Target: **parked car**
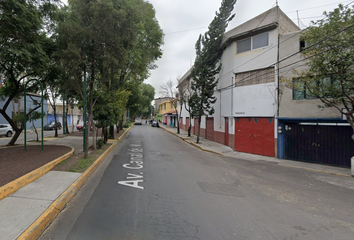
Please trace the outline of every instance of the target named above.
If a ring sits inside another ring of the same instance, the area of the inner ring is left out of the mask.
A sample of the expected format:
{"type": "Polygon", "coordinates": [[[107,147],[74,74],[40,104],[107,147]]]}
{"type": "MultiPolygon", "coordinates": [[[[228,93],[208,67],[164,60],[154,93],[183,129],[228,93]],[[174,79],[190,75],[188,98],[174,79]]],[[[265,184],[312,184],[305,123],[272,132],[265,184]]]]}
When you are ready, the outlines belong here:
{"type": "Polygon", "coordinates": [[[76,127],[78,131],[83,131],[84,129],[84,122],[82,121],[80,121],[77,125],[76,127]]]}
{"type": "MultiPolygon", "coordinates": [[[[55,121],[51,121],[51,122],[47,124],[44,126],[44,130],[54,130],[55,128],[55,121]]],[[[62,127],[61,123],[58,121],[57,124],[57,129],[59,129],[59,131],[62,127]]]]}
{"type": "Polygon", "coordinates": [[[0,136],[2,136],[11,137],[13,133],[13,130],[10,124],[0,124],[0,136]]]}
{"type": "Polygon", "coordinates": [[[159,123],[157,121],[153,121],[151,125],[153,127],[159,127],[159,123]]]}
{"type": "Polygon", "coordinates": [[[136,118],[135,121],[134,125],[142,125],[142,121],[141,118],[136,118]]]}

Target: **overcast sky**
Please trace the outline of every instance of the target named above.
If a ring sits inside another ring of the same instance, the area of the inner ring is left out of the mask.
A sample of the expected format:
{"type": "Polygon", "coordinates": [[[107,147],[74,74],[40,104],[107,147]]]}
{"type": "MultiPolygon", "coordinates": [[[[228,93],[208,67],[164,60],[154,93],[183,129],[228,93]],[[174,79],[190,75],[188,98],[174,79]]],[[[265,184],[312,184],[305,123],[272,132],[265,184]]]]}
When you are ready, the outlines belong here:
{"type": "MultiPolygon", "coordinates": [[[[222,0],[144,0],[149,2],[153,5],[156,12],[156,17],[164,33],[163,55],[156,63],[158,68],[151,71],[151,76],[144,82],[151,84],[155,89],[155,98],[160,97],[160,86],[170,79],[175,80],[185,74],[194,62],[195,55],[195,51],[194,47],[199,35],[205,33],[209,24],[212,20],[220,6],[222,0]]],[[[303,29],[309,26],[310,22],[323,18],[323,11],[331,11],[340,4],[346,5],[353,2],[353,0],[344,1],[334,0],[278,0],[278,5],[285,14],[297,24],[299,23],[297,15],[299,16],[301,28],[303,29]]],[[[234,10],[235,17],[229,25],[227,31],[276,6],[276,0],[237,0],[234,10]]],[[[62,0],[66,5],[68,0],[62,0]]]]}
{"type": "MultiPolygon", "coordinates": [[[[194,46],[199,34],[204,34],[209,24],[212,20],[220,6],[222,0],[147,0],[154,5],[156,12],[156,17],[165,35],[164,38],[163,53],[162,57],[156,63],[158,68],[151,71],[151,77],[144,81],[150,84],[155,88],[155,98],[160,97],[159,89],[162,84],[171,79],[174,80],[184,75],[194,62],[195,54],[194,46]]],[[[301,29],[306,28],[312,20],[317,20],[323,18],[323,11],[331,11],[341,3],[345,5],[353,1],[323,0],[278,0],[278,4],[281,10],[298,25],[297,10],[301,24],[301,29]]],[[[268,10],[276,5],[276,0],[237,0],[234,10],[235,17],[229,25],[228,30],[236,27],[246,21],[268,10]]]]}

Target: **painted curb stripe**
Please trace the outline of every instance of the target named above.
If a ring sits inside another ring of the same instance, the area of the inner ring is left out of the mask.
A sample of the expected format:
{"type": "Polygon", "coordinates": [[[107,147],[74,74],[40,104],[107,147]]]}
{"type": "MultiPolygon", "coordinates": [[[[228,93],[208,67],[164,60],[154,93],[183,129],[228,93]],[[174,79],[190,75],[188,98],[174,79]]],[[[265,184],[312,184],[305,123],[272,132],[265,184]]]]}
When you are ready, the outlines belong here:
{"type": "Polygon", "coordinates": [[[125,135],[132,127],[132,126],[118,138],[116,143],[113,143],[85,172],[81,174],[79,178],[64,191],[44,212],[16,239],[19,240],[33,240],[37,239],[40,235],[46,228],[54,219],[71,199],[78,191],[87,179],[92,173],[112,150],[114,149],[117,144],[125,135]]]}
{"type": "Polygon", "coordinates": [[[70,147],[71,151],[64,155],[48,163],[37,169],[36,169],[29,173],[1,187],[0,188],[0,200],[10,195],[26,185],[32,182],[51,170],[55,165],[68,158],[74,153],[74,148],[70,147]]]}
{"type": "Polygon", "coordinates": [[[177,135],[177,133],[175,133],[166,128],[162,127],[160,128],[162,128],[174,135],[175,135],[181,139],[194,146],[200,149],[201,150],[211,153],[219,155],[224,156],[224,154],[210,150],[206,149],[202,147],[197,144],[187,140],[191,138],[187,137],[189,138],[184,138],[177,135]]]}

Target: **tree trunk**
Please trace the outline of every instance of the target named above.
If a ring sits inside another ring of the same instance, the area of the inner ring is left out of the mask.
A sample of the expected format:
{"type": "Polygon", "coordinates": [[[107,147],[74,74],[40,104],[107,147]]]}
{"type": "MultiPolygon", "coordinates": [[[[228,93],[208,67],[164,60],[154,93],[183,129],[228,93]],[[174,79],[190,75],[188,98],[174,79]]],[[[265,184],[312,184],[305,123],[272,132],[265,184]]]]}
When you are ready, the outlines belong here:
{"type": "Polygon", "coordinates": [[[97,141],[97,138],[96,133],[97,135],[97,130],[96,126],[93,126],[93,150],[96,150],[97,148],[97,143],[96,145],[97,141]]]}
{"type": "Polygon", "coordinates": [[[197,143],[199,143],[200,134],[201,120],[201,116],[199,116],[198,121],[198,132],[197,139],[197,143]]]}
{"type": "Polygon", "coordinates": [[[15,133],[9,142],[6,146],[13,146],[16,142],[18,138],[23,130],[23,126],[20,128],[18,128],[17,123],[14,122],[12,118],[11,118],[7,115],[6,111],[0,108],[0,113],[7,121],[12,127],[15,133]],[[18,132],[19,134],[16,133],[18,132]]]}
{"type": "Polygon", "coordinates": [[[66,134],[70,134],[68,124],[68,116],[69,108],[68,104],[69,106],[68,101],[68,96],[66,99],[67,104],[66,107],[66,134]]]}
{"type": "Polygon", "coordinates": [[[177,112],[177,133],[180,134],[180,122],[179,115],[177,112]]]}
{"type": "Polygon", "coordinates": [[[109,129],[109,139],[114,139],[114,126],[110,126],[109,129]]]}
{"type": "Polygon", "coordinates": [[[54,137],[58,137],[57,120],[56,108],[54,104],[53,109],[54,114],[55,128],[55,133],[54,137]]]}
{"type": "Polygon", "coordinates": [[[14,146],[15,143],[23,130],[24,129],[20,129],[17,131],[15,131],[15,133],[11,140],[10,141],[6,146],[14,146]]]}
{"type": "Polygon", "coordinates": [[[35,126],[34,122],[32,120],[32,125],[36,134],[36,141],[39,142],[38,132],[36,127],[35,126]]]}

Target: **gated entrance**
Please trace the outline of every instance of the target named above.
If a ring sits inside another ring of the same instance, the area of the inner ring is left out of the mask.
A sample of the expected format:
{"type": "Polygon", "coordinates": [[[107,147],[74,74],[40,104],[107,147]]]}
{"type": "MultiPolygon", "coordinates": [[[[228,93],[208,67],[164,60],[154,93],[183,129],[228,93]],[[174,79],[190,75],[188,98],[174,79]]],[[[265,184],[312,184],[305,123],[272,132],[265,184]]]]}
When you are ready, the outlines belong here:
{"type": "Polygon", "coordinates": [[[354,142],[351,137],[353,133],[351,127],[347,126],[310,125],[295,123],[285,123],[284,140],[285,147],[284,156],[287,159],[291,159],[315,163],[345,167],[350,167],[350,160],[354,155],[354,142]]]}

